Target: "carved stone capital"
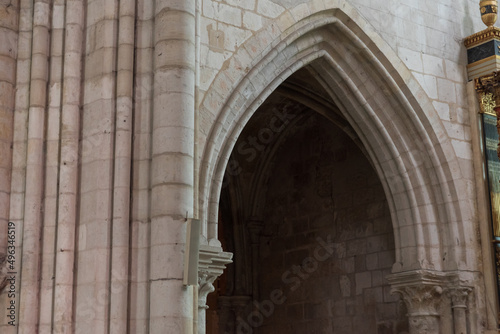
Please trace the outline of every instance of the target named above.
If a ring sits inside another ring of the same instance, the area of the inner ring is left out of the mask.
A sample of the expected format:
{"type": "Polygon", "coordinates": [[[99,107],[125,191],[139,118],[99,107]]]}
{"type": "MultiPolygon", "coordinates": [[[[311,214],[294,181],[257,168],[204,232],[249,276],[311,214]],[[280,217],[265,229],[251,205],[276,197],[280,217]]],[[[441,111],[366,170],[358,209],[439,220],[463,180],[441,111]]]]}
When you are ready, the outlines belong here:
{"type": "Polygon", "coordinates": [[[419,285],[398,286],[393,288],[391,292],[400,294],[405,302],[408,310],[409,324],[410,334],[438,334],[440,328],[438,307],[441,301],[441,296],[443,292],[443,288],[439,285],[431,284],[423,284],[419,285]]]}
{"type": "Polygon", "coordinates": [[[389,275],[387,278],[391,285],[393,293],[397,293],[401,295],[407,306],[410,316],[415,315],[438,315],[438,307],[441,300],[441,296],[444,290],[442,286],[446,287],[449,281],[447,274],[433,271],[423,270],[414,270],[416,271],[398,273],[389,275]]]}
{"type": "Polygon", "coordinates": [[[451,288],[447,288],[446,293],[450,299],[452,303],[452,308],[462,308],[466,309],[467,307],[467,302],[468,296],[472,290],[472,288],[468,287],[455,287],[451,288]]]}
{"type": "Polygon", "coordinates": [[[466,312],[467,306],[467,301],[468,297],[472,290],[472,288],[464,286],[457,285],[449,287],[446,292],[451,301],[453,313],[454,333],[467,333],[467,316],[466,312]]]}
{"type": "Polygon", "coordinates": [[[213,285],[214,281],[222,274],[226,265],[232,262],[232,253],[227,252],[223,252],[221,247],[206,245],[200,245],[199,255],[198,278],[198,307],[202,309],[207,309],[206,301],[208,294],[214,291],[215,289],[213,285]]]}
{"type": "Polygon", "coordinates": [[[437,310],[443,290],[441,286],[435,285],[417,285],[413,286],[404,286],[396,287],[391,290],[392,293],[397,293],[401,295],[407,306],[410,316],[430,315],[435,316],[439,314],[437,310]]]}

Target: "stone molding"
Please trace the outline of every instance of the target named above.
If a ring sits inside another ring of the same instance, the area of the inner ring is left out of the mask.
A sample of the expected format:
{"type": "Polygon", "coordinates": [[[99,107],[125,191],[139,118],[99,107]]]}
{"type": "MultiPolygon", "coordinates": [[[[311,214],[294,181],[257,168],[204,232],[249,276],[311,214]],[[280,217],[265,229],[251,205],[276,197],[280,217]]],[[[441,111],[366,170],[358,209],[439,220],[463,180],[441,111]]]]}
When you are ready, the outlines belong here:
{"type": "Polygon", "coordinates": [[[467,37],[464,40],[464,44],[466,48],[469,48],[478,45],[494,38],[500,38],[500,28],[496,27],[493,26],[467,37]]]}
{"type": "Polygon", "coordinates": [[[233,254],[228,252],[224,252],[221,247],[217,246],[204,245],[200,245],[199,254],[198,279],[198,307],[201,309],[207,309],[206,301],[208,294],[215,290],[213,283],[223,272],[227,264],[231,263],[233,254]]]}

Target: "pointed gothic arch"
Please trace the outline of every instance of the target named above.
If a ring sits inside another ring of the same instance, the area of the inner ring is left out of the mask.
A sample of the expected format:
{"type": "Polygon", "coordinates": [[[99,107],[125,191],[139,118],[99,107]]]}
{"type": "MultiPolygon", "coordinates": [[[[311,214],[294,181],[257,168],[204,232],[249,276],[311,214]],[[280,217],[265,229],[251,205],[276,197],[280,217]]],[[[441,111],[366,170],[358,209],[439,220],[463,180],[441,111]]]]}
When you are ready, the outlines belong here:
{"type": "Polygon", "coordinates": [[[396,242],[396,258],[395,271],[422,269],[445,271],[461,269],[475,270],[474,257],[465,251],[474,244],[474,226],[464,191],[467,181],[461,174],[458,159],[432,103],[411,73],[393,51],[348,4],[339,0],[336,8],[321,10],[301,18],[296,16],[292,25],[285,26],[285,20],[290,20],[290,15],[285,13],[274,23],[243,44],[224,69],[220,71],[200,107],[200,117],[205,124],[212,124],[203,148],[200,164],[200,217],[205,224],[204,233],[208,240],[216,240],[218,203],[221,184],[228,159],[240,132],[260,104],[288,77],[300,68],[309,65],[317,72],[317,79],[329,93],[362,140],[370,156],[384,187],[391,211],[396,242]],[[232,82],[237,83],[233,90],[219,88],[232,82]]]}

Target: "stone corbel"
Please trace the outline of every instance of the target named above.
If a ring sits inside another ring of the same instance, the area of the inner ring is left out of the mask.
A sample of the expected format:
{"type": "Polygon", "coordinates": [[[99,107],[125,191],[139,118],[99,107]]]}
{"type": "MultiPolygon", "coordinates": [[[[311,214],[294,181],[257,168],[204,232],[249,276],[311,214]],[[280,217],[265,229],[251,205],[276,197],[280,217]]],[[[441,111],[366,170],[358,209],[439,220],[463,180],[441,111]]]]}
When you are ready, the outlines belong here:
{"type": "Polygon", "coordinates": [[[206,301],[208,294],[209,294],[215,290],[213,283],[216,280],[217,276],[213,275],[208,274],[210,273],[205,272],[201,273],[200,271],[198,281],[198,308],[202,309],[208,309],[208,306],[206,305],[206,301]]]}
{"type": "Polygon", "coordinates": [[[207,309],[206,300],[208,294],[214,291],[213,283],[223,272],[226,265],[232,262],[232,253],[227,252],[223,252],[221,247],[208,245],[200,245],[199,255],[198,278],[198,307],[202,309],[207,309]]]}
{"type": "Polygon", "coordinates": [[[199,249],[198,276],[198,318],[197,320],[198,334],[204,334],[206,329],[206,309],[208,309],[206,302],[208,294],[215,290],[213,284],[217,278],[222,274],[226,265],[232,262],[232,253],[224,252],[223,251],[219,244],[200,244],[199,249]]]}

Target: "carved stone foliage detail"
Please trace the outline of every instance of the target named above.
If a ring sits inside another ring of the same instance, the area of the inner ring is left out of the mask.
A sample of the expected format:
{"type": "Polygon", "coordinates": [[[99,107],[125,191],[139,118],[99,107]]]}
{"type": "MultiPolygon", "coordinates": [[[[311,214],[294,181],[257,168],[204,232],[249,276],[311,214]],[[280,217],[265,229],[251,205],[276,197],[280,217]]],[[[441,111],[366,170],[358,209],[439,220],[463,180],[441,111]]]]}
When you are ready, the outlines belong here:
{"type": "Polygon", "coordinates": [[[468,287],[459,287],[455,288],[451,288],[447,290],[447,294],[450,298],[452,302],[452,307],[454,308],[459,307],[463,308],[467,308],[467,299],[469,294],[472,290],[472,288],[468,287]]]}
{"type": "Polygon", "coordinates": [[[400,294],[406,303],[410,316],[429,315],[438,315],[437,308],[441,300],[441,297],[443,290],[441,286],[433,285],[416,285],[414,286],[404,286],[393,288],[391,292],[400,294]]]}
{"type": "Polygon", "coordinates": [[[208,294],[215,290],[213,284],[217,278],[222,274],[226,265],[232,262],[232,253],[223,252],[221,248],[216,246],[200,245],[200,249],[198,271],[198,307],[201,308],[207,309],[206,301],[208,294]]]}
{"type": "Polygon", "coordinates": [[[198,298],[199,302],[198,304],[199,308],[203,308],[207,309],[208,307],[206,304],[206,300],[209,293],[213,292],[215,289],[212,283],[216,280],[217,276],[213,275],[212,275],[208,272],[199,272],[198,285],[198,298]]]}
{"type": "Polygon", "coordinates": [[[439,314],[438,309],[443,291],[442,286],[431,284],[423,284],[421,285],[412,285],[393,288],[392,291],[400,294],[405,302],[408,309],[409,323],[410,334],[435,334],[439,333],[439,314]]]}

